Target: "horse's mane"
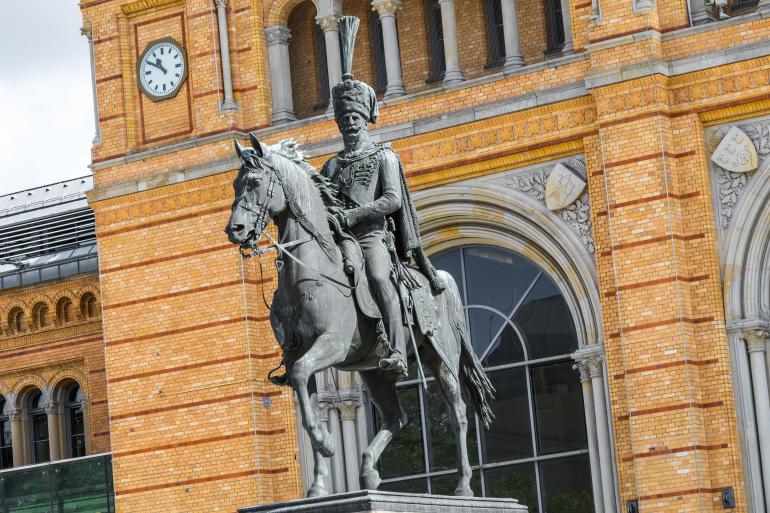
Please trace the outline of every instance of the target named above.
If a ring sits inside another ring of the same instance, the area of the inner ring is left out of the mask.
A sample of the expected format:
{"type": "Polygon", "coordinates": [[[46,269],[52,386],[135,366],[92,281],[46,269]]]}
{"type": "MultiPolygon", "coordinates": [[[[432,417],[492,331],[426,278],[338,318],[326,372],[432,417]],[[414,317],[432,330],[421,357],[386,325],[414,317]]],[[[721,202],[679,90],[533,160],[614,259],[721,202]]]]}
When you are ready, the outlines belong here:
{"type": "Polygon", "coordinates": [[[303,151],[299,149],[299,142],[295,139],[283,140],[276,144],[269,147],[270,151],[283,157],[293,162],[305,171],[321,195],[322,200],[326,208],[337,207],[341,206],[335,195],[327,178],[320,173],[312,166],[307,161],[307,154],[303,151]]]}

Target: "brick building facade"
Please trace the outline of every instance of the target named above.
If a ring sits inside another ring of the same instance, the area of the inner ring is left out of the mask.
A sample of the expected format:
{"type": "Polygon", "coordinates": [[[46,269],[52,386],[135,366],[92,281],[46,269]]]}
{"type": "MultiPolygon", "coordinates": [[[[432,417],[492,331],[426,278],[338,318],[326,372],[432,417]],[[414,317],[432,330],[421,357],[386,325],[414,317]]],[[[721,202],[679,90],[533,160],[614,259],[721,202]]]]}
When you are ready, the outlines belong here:
{"type": "MultiPolygon", "coordinates": [[[[734,492],[734,512],[766,512],[770,503],[770,419],[767,346],[769,307],[770,111],[770,4],[765,0],[729,0],[721,8],[693,0],[317,0],[81,0],[84,32],[91,43],[98,123],[93,155],[94,184],[87,201],[95,214],[100,276],[91,273],[0,290],[3,336],[0,392],[11,398],[73,382],[88,390],[91,452],[111,450],[117,511],[230,511],[249,505],[302,496],[310,469],[307,441],[298,428],[293,397],[264,378],[279,359],[263,297],[271,297],[276,268],[242,259],[221,233],[229,214],[237,162],[232,141],[299,139],[316,169],[342,146],[333,117],[327,112],[329,86],[340,77],[336,17],[352,13],[363,19],[354,71],[382,94],[381,117],[371,131],[377,141],[391,143],[401,156],[420,214],[425,245],[439,264],[463,277],[472,337],[490,336],[484,355],[502,393],[498,408],[504,426],[477,433],[476,490],[487,495],[517,494],[535,511],[622,511],[634,504],[649,512],[722,511],[724,490],[734,492]],[[171,36],[186,52],[189,74],[174,97],[155,102],[137,86],[137,60],[148,45],[171,36]],[[18,336],[8,326],[18,305],[32,326],[40,300],[54,313],[61,290],[71,290],[73,303],[87,290],[99,301],[103,317],[18,336]],[[474,290],[496,264],[506,270],[474,301],[474,290]],[[524,356],[500,356],[497,347],[519,340],[524,356]],[[577,193],[566,200],[554,184],[561,176],[577,193]],[[528,286],[511,285],[504,299],[495,297],[510,275],[528,286]]],[[[332,460],[335,491],[357,487],[355,458],[344,458],[367,442],[377,421],[355,376],[328,373],[318,378],[316,399],[341,450],[332,460]]],[[[442,447],[429,393],[403,383],[403,395],[416,424],[413,441],[425,454],[385,475],[387,488],[441,493],[452,470],[436,460],[442,447]]]]}

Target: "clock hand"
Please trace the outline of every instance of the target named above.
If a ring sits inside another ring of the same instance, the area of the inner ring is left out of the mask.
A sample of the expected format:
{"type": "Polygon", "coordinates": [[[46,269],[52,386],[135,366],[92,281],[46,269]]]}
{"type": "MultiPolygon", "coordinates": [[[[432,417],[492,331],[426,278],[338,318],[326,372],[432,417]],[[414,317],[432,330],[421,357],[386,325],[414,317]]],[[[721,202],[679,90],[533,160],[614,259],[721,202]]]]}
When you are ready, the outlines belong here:
{"type": "Polygon", "coordinates": [[[160,58],[157,58],[155,64],[156,67],[162,71],[163,71],[164,74],[167,74],[167,70],[162,66],[160,58]]]}

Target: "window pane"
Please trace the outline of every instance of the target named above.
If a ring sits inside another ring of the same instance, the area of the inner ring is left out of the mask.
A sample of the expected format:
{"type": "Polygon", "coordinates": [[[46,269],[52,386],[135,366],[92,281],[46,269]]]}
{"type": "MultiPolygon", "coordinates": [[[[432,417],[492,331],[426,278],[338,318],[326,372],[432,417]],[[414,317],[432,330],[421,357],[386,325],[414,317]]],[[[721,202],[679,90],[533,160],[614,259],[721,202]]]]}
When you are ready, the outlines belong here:
{"type": "MultiPolygon", "coordinates": [[[[380,472],[383,478],[400,476],[424,471],[424,460],[422,430],[422,424],[417,387],[412,386],[398,390],[398,396],[403,409],[406,413],[409,421],[407,426],[395,437],[382,454],[379,463],[380,472]]],[[[381,424],[379,412],[375,414],[375,426],[377,430],[381,424]]]]}
{"type": "Polygon", "coordinates": [[[379,488],[380,490],[387,491],[409,493],[427,493],[427,480],[424,478],[400,481],[386,483],[382,483],[379,488]]]}
{"type": "Polygon", "coordinates": [[[541,487],[542,487],[544,508],[546,513],[594,513],[594,504],[592,494],[591,476],[588,455],[581,455],[572,457],[545,461],[540,463],[541,487]]]}
{"type": "MultiPolygon", "coordinates": [[[[429,393],[426,400],[426,415],[428,419],[428,429],[430,453],[430,465],[432,471],[447,470],[457,468],[459,465],[456,447],[456,440],[447,406],[438,384],[434,381],[429,383],[429,393]]],[[[478,461],[478,449],[476,435],[474,411],[468,405],[467,418],[469,423],[467,440],[470,465],[476,465],[478,461]]]]}
{"type": "Polygon", "coordinates": [[[577,371],[573,370],[571,361],[536,367],[531,370],[538,435],[539,452],[543,454],[587,448],[587,441],[583,405],[582,392],[577,371]]]}
{"type": "Polygon", "coordinates": [[[78,407],[69,410],[69,414],[70,424],[69,428],[70,434],[70,457],[76,457],[85,456],[86,453],[85,448],[84,425],[84,421],[82,409],[78,407]]]}
{"type": "Polygon", "coordinates": [[[520,329],[524,337],[530,359],[569,354],[577,349],[577,341],[572,319],[563,297],[550,278],[542,275],[515,315],[514,321],[520,329]]]}
{"type": "Polygon", "coordinates": [[[499,314],[488,310],[477,308],[468,308],[468,314],[469,328],[472,345],[477,356],[480,359],[489,346],[492,339],[502,326],[505,321],[503,317],[499,314]]]}
{"type": "Polygon", "coordinates": [[[532,456],[532,444],[529,408],[525,372],[524,367],[492,372],[489,376],[496,390],[495,399],[490,403],[496,417],[489,429],[485,430],[482,438],[484,463],[490,463],[507,461],[532,456]]]}
{"type": "Polygon", "coordinates": [[[535,513],[539,511],[537,496],[537,489],[534,466],[532,463],[528,463],[485,470],[486,486],[486,492],[488,497],[507,498],[513,498],[518,500],[522,504],[528,506],[530,513],[535,513]]]}
{"type": "Polygon", "coordinates": [[[466,280],[468,289],[468,304],[478,304],[492,307],[508,315],[540,271],[537,266],[510,251],[485,246],[465,249],[466,280]]]}
{"type": "MultiPolygon", "coordinates": [[[[431,493],[435,495],[446,495],[451,496],[453,495],[458,483],[459,475],[455,473],[431,478],[431,493]]],[[[475,470],[471,478],[471,488],[473,491],[475,496],[482,496],[481,487],[480,472],[475,470]]]]}
{"type": "Polygon", "coordinates": [[[483,363],[483,365],[491,367],[524,361],[523,344],[515,330],[508,324],[493,345],[483,363]]]}

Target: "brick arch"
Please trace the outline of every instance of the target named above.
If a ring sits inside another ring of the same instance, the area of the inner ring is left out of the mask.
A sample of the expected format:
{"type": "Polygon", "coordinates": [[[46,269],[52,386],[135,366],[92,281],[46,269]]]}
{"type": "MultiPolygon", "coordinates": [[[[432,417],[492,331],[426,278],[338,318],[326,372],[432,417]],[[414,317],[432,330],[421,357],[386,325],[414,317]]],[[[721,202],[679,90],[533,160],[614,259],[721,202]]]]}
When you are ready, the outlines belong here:
{"type": "Polygon", "coordinates": [[[13,393],[19,398],[24,401],[31,389],[36,388],[40,390],[45,394],[48,389],[48,382],[41,376],[37,374],[27,374],[18,379],[11,387],[13,393]]]}
{"type": "MultiPolygon", "coordinates": [[[[10,327],[8,321],[8,316],[14,309],[19,308],[23,311],[23,315],[27,330],[25,333],[31,331],[32,326],[31,322],[32,320],[31,307],[27,302],[17,299],[13,299],[7,304],[5,309],[0,312],[0,322],[1,334],[10,334],[10,327]]],[[[14,334],[15,336],[20,334],[14,334]]]]}
{"type": "Polygon", "coordinates": [[[29,327],[31,331],[38,330],[42,328],[42,327],[36,324],[37,318],[37,310],[44,307],[48,309],[48,323],[47,327],[49,328],[54,325],[55,313],[55,307],[50,302],[49,297],[36,299],[32,305],[29,312],[31,322],[29,327]]]}
{"type": "MultiPolygon", "coordinates": [[[[271,5],[267,13],[265,26],[270,27],[276,25],[287,26],[288,22],[289,16],[293,9],[306,0],[275,0],[271,5]]],[[[316,7],[317,9],[317,0],[311,0],[316,7]]]]}
{"type": "Polygon", "coordinates": [[[55,320],[56,325],[62,325],[61,320],[59,317],[59,304],[63,299],[67,299],[71,302],[73,310],[73,319],[70,320],[71,323],[77,319],[77,309],[79,302],[78,298],[75,294],[70,291],[62,291],[53,296],[53,313],[55,320]]]}
{"type": "Polygon", "coordinates": [[[0,381],[0,395],[4,398],[8,399],[9,395],[13,394],[13,391],[11,387],[5,382],[1,380],[0,381]]]}
{"type": "Polygon", "coordinates": [[[76,382],[80,387],[85,397],[90,397],[90,388],[88,380],[85,374],[80,370],[72,367],[59,370],[48,379],[48,383],[55,393],[60,392],[63,386],[71,382],[76,382]]]}

